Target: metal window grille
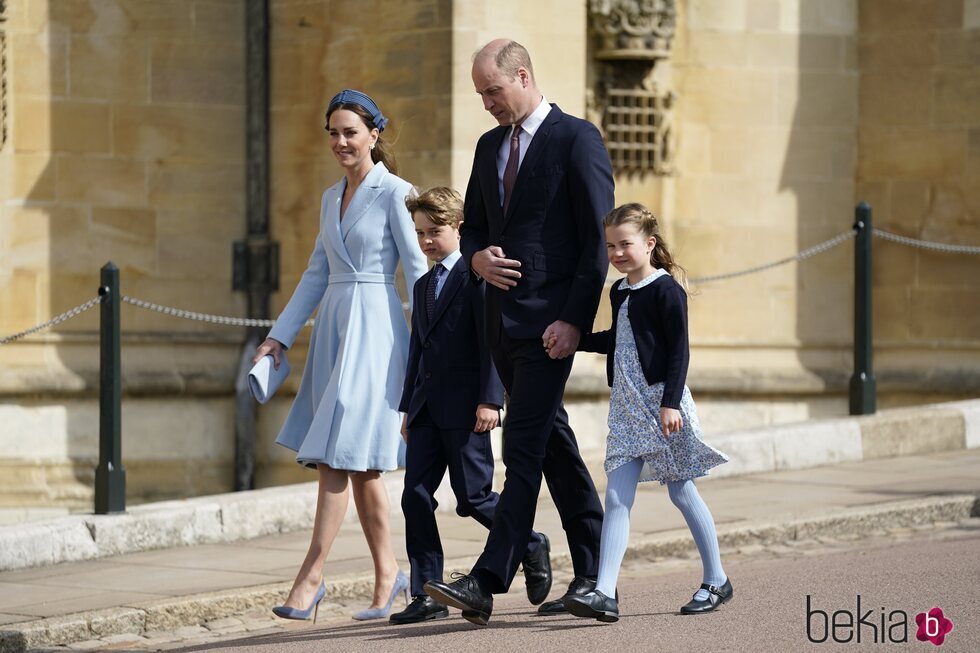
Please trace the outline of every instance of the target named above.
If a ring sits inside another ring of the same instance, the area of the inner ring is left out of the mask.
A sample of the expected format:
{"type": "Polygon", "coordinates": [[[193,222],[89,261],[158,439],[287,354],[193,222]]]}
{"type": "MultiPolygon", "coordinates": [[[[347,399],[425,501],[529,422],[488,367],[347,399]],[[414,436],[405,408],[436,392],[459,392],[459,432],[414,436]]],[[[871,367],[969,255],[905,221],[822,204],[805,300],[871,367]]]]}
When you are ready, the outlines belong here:
{"type": "Polygon", "coordinates": [[[658,92],[641,89],[608,89],[607,102],[603,117],[603,128],[613,167],[618,171],[637,172],[650,171],[665,174],[669,154],[667,113],[669,100],[667,96],[658,92]]]}

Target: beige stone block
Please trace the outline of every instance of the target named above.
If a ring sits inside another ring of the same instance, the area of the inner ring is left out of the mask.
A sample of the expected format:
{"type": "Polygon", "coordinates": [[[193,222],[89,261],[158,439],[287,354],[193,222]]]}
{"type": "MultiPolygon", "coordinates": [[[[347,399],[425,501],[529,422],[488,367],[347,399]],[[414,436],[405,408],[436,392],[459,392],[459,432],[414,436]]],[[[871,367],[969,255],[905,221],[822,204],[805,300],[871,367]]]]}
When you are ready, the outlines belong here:
{"type": "Polygon", "coordinates": [[[150,98],[152,103],[185,103],[211,105],[232,105],[237,107],[244,105],[245,61],[241,47],[218,47],[206,40],[175,39],[153,44],[151,51],[150,98]]]}
{"type": "Polygon", "coordinates": [[[244,165],[237,165],[209,163],[159,162],[148,166],[148,190],[150,203],[159,209],[217,209],[225,211],[244,211],[245,178],[244,165]]]}
{"type": "Polygon", "coordinates": [[[57,158],[57,196],[60,201],[88,203],[110,206],[145,206],[147,201],[147,175],[144,164],[139,161],[124,159],[113,159],[73,156],[66,156],[57,158]]]}
{"type": "Polygon", "coordinates": [[[891,181],[891,197],[892,205],[889,219],[877,223],[910,231],[914,233],[920,229],[930,209],[933,199],[933,187],[929,182],[917,179],[891,181]]]}
{"type": "MultiPolygon", "coordinates": [[[[312,105],[292,107],[282,106],[271,110],[270,115],[272,132],[276,134],[271,143],[271,150],[274,162],[273,173],[277,173],[276,167],[286,162],[297,163],[302,162],[307,164],[311,161],[334,156],[330,148],[330,138],[325,129],[324,110],[320,107],[312,105]]],[[[391,138],[392,133],[387,130],[382,138],[391,138]]]]}
{"type": "MultiPolygon", "coordinates": [[[[95,241],[89,230],[89,210],[81,208],[61,205],[48,209],[49,234],[48,241],[50,270],[55,281],[62,275],[82,275],[95,273],[100,264],[92,261],[89,255],[95,248],[102,250],[105,241],[95,241]]],[[[88,298],[82,297],[76,304],[88,298]]]]}
{"type": "Polygon", "coordinates": [[[935,73],[933,124],[944,127],[957,125],[974,126],[980,124],[980,68],[974,66],[970,68],[947,70],[940,70],[935,73]]]}
{"type": "Polygon", "coordinates": [[[910,336],[911,304],[911,288],[907,286],[894,286],[880,287],[876,285],[873,291],[873,334],[876,339],[902,342],[908,340],[910,336]]]}
{"type": "Polygon", "coordinates": [[[937,38],[938,46],[938,65],[961,66],[971,66],[980,60],[980,32],[976,29],[965,30],[943,31],[941,38],[937,38]]]}
{"type": "Polygon", "coordinates": [[[860,419],[863,458],[867,460],[898,456],[907,456],[920,453],[958,450],[964,447],[964,423],[962,414],[952,410],[933,409],[927,412],[919,411],[908,411],[896,412],[889,415],[860,419]],[[929,428],[922,428],[923,421],[928,424],[929,428]]]}
{"type": "Polygon", "coordinates": [[[244,157],[244,145],[245,119],[244,108],[223,108],[203,106],[160,106],[116,105],[113,110],[112,130],[113,138],[113,150],[115,154],[142,159],[167,159],[182,160],[186,159],[240,162],[244,157]]]}
{"type": "Polygon", "coordinates": [[[872,181],[858,180],[855,198],[855,203],[866,202],[872,207],[872,220],[881,224],[887,224],[891,218],[891,182],[887,180],[876,180],[872,181]]]}
{"type": "Polygon", "coordinates": [[[376,26],[371,26],[381,32],[391,32],[415,30],[448,29],[452,28],[452,3],[445,0],[409,0],[388,5],[374,17],[368,19],[373,23],[376,19],[376,26]]]}
{"type": "Polygon", "coordinates": [[[748,59],[748,46],[755,40],[756,36],[749,36],[742,31],[727,32],[699,31],[691,33],[688,48],[688,64],[696,66],[740,68],[745,66],[748,59]]]}
{"type": "Polygon", "coordinates": [[[397,153],[438,153],[451,147],[451,134],[452,116],[447,97],[430,96],[422,98],[393,98],[388,101],[386,111],[391,111],[392,129],[389,139],[396,142],[397,153]]]}
{"type": "Polygon", "coordinates": [[[66,28],[74,33],[103,33],[119,35],[158,36],[165,37],[187,33],[192,29],[191,12],[193,4],[191,0],[171,0],[164,4],[156,0],[60,0],[51,4],[49,18],[51,24],[66,28]]]}
{"type": "Polygon", "coordinates": [[[272,39],[270,56],[275,74],[271,76],[270,105],[274,111],[281,109],[289,110],[310,107],[315,108],[321,128],[329,100],[336,91],[330,87],[358,86],[358,82],[362,77],[362,40],[352,37],[341,37],[335,40],[309,43],[301,42],[286,42],[277,38],[272,39]]]}
{"type": "Polygon", "coordinates": [[[396,97],[443,95],[451,88],[450,68],[446,63],[452,48],[452,32],[448,31],[399,33],[378,36],[377,46],[364,50],[364,83],[367,88],[378,89],[372,92],[372,97],[384,106],[384,100],[396,97]]]}
{"type": "Polygon", "coordinates": [[[70,81],[70,93],[74,97],[119,101],[146,102],[149,98],[149,64],[148,43],[119,35],[96,33],[73,36],[71,44],[70,81]]]}
{"type": "Polygon", "coordinates": [[[31,327],[46,318],[41,318],[42,314],[38,294],[40,284],[45,281],[44,276],[39,271],[21,268],[14,268],[8,273],[4,273],[0,278],[0,287],[3,291],[0,295],[0,323],[5,334],[16,332],[31,327]]]}
{"type": "Polygon", "coordinates": [[[935,288],[913,289],[911,297],[910,336],[927,340],[960,339],[973,342],[980,331],[980,292],[974,283],[972,287],[952,288],[935,288]]]}
{"type": "Polygon", "coordinates": [[[686,99],[678,108],[678,117],[682,120],[709,124],[713,127],[732,126],[769,125],[773,124],[776,87],[776,77],[773,73],[758,71],[751,72],[730,70],[693,68],[678,72],[679,93],[686,99]]]}
{"type": "Polygon", "coordinates": [[[980,176],[980,128],[969,130],[967,138],[967,158],[966,173],[968,177],[975,179],[980,176]]]}
{"type": "Polygon", "coordinates": [[[913,31],[934,28],[956,29],[962,27],[964,6],[962,0],[934,0],[930,2],[923,2],[919,0],[862,0],[858,5],[858,22],[862,32],[875,32],[908,30],[913,31]]]}
{"type": "Polygon", "coordinates": [[[67,94],[67,67],[68,39],[64,34],[56,31],[47,31],[39,33],[9,33],[6,40],[9,93],[19,96],[63,96],[67,94]]]}
{"type": "Polygon", "coordinates": [[[809,12],[803,12],[804,19],[803,23],[804,31],[828,32],[848,35],[857,33],[858,10],[857,5],[861,0],[823,0],[817,3],[803,1],[803,6],[812,11],[814,7],[819,7],[819,13],[811,19],[809,12]],[[818,21],[809,29],[811,25],[807,23],[807,19],[818,21]]]}
{"type": "Polygon", "coordinates": [[[777,31],[780,27],[780,13],[781,9],[779,0],[746,0],[746,27],[748,31],[777,31]]]}
{"type": "Polygon", "coordinates": [[[843,64],[844,46],[845,40],[840,36],[832,35],[771,33],[769,34],[753,34],[746,38],[750,66],[755,68],[789,70],[831,68],[840,70],[843,64]]]}
{"type": "Polygon", "coordinates": [[[156,212],[151,209],[139,209],[104,207],[93,207],[91,216],[92,232],[100,236],[109,236],[113,238],[126,239],[151,244],[155,243],[157,237],[156,220],[156,212]]]}
{"type": "Polygon", "coordinates": [[[319,0],[300,0],[291,2],[276,2],[270,4],[270,35],[273,42],[308,42],[328,41],[332,38],[358,32],[364,27],[366,20],[371,20],[371,13],[358,3],[334,2],[319,0]]]}
{"type": "Polygon", "coordinates": [[[11,153],[0,156],[0,197],[9,200],[50,201],[55,200],[55,172],[53,163],[47,154],[22,153],[11,153]]]}
{"type": "Polygon", "coordinates": [[[689,25],[692,30],[744,31],[746,26],[746,0],[690,0],[687,4],[689,25]]]}
{"type": "Polygon", "coordinates": [[[933,67],[937,61],[940,45],[944,39],[939,39],[936,31],[911,31],[872,33],[861,33],[857,40],[858,61],[862,70],[906,70],[913,67],[933,67]]]}
{"type": "Polygon", "coordinates": [[[244,29],[246,21],[246,3],[232,2],[224,0],[195,0],[192,9],[192,20],[194,34],[204,38],[215,38],[225,41],[242,42],[245,36],[244,29]]]}
{"type": "Polygon", "coordinates": [[[964,170],[966,145],[962,130],[947,130],[920,128],[899,128],[862,126],[858,131],[858,173],[865,178],[885,177],[900,178],[936,178],[959,174],[964,170]]]}
{"type": "Polygon", "coordinates": [[[860,118],[863,124],[886,125],[926,125],[930,123],[933,107],[933,87],[934,73],[928,70],[918,69],[911,69],[883,72],[866,72],[862,74],[859,90],[860,118]]]}
{"type": "MultiPolygon", "coordinates": [[[[944,252],[923,251],[917,252],[919,261],[916,283],[917,290],[930,291],[953,292],[959,290],[966,292],[975,291],[977,275],[977,262],[967,255],[954,255],[944,252]]],[[[980,322],[980,303],[974,302],[971,306],[968,293],[963,302],[948,305],[947,310],[954,313],[962,312],[968,314],[974,314],[973,323],[980,322]]],[[[953,244],[960,244],[963,240],[955,235],[936,230],[927,236],[928,240],[953,244]]],[[[936,315],[937,321],[945,319],[949,316],[936,315]]],[[[977,300],[980,296],[973,292],[972,297],[977,300]]],[[[974,332],[973,340],[978,332],[974,332]]]]}
{"type": "Polygon", "coordinates": [[[746,175],[753,169],[753,160],[756,155],[752,148],[753,140],[753,134],[749,130],[734,128],[714,129],[709,132],[711,172],[716,174],[729,175],[746,175]]]}
{"type": "Polygon", "coordinates": [[[34,100],[15,101],[12,140],[17,151],[91,153],[107,153],[109,148],[109,109],[107,105],[75,102],[34,100]]]}
{"type": "Polygon", "coordinates": [[[695,123],[685,123],[679,131],[678,140],[677,156],[675,164],[681,175],[703,175],[708,173],[711,167],[711,131],[709,126],[695,123]]]}
{"type": "Polygon", "coordinates": [[[963,29],[972,30],[980,28],[980,0],[964,0],[964,12],[963,29]]]}
{"type": "Polygon", "coordinates": [[[776,103],[776,124],[791,124],[797,127],[832,127],[837,129],[856,124],[858,112],[858,75],[848,72],[835,73],[825,72],[802,72],[798,74],[784,73],[779,75],[776,103]]]}

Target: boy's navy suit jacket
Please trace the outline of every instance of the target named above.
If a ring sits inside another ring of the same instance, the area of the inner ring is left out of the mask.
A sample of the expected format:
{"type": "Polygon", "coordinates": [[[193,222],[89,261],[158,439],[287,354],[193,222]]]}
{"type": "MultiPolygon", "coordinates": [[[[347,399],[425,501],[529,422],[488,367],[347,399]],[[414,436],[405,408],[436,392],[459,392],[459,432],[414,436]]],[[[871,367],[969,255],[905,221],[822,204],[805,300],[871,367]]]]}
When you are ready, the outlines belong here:
{"type": "Polygon", "coordinates": [[[426,313],[425,290],[433,270],[426,273],[415,283],[411,338],[404,387],[399,409],[407,414],[409,427],[424,405],[437,426],[442,429],[473,430],[477,405],[483,403],[503,407],[504,389],[493,364],[484,333],[484,283],[474,284],[468,270],[466,261],[461,257],[450,271],[437,300],[431,321],[426,313]]]}

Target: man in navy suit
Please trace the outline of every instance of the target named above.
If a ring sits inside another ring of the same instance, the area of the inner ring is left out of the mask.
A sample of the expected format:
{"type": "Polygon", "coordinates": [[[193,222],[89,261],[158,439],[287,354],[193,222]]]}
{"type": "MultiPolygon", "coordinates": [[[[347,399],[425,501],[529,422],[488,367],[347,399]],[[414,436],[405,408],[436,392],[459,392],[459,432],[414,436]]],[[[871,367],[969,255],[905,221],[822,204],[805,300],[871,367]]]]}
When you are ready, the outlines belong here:
{"type": "MultiPolygon", "coordinates": [[[[420,248],[434,266],[415,283],[411,338],[404,388],[399,408],[405,414],[402,431],[407,444],[405,482],[401,503],[406,523],[406,547],[411,566],[412,602],[404,611],[390,615],[391,623],[406,624],[449,616],[447,609],[427,596],[422,585],[429,580],[442,578],[444,557],[435,516],[437,504],[434,495],[448,468],[459,516],[470,516],[489,530],[500,496],[492,490],[494,466],[489,433],[496,425],[505,395],[484,336],[484,284],[474,284],[459,251],[459,227],[464,213],[460,195],[450,188],[435,187],[405,201],[413,217],[420,248]]],[[[525,572],[529,599],[535,604],[544,601],[550,589],[550,579],[540,578],[540,557],[548,565],[546,536],[534,532],[525,545],[525,572]]]]}
{"type": "MultiPolygon", "coordinates": [[[[597,572],[602,509],[592,480],[582,460],[561,399],[580,335],[591,331],[608,265],[601,219],[614,204],[614,185],[609,158],[598,130],[590,123],[563,113],[556,105],[549,105],[537,87],[527,49],[513,41],[502,39],[487,44],[475,57],[472,72],[475,89],[499,125],[479,138],[466,195],[461,245],[463,257],[476,278],[486,280],[486,329],[496,367],[509,396],[503,449],[506,477],[487,544],[471,573],[451,583],[432,581],[426,584],[427,593],[437,602],[462,609],[464,618],[485,625],[492,611],[493,594],[506,592],[520,563],[531,531],[543,473],[565,529],[576,575],[567,593],[585,593],[593,589],[597,572]],[[557,338],[549,349],[542,348],[542,336],[547,332],[557,338]]],[[[542,606],[539,612],[550,614],[564,610],[556,600],[542,606]]]]}

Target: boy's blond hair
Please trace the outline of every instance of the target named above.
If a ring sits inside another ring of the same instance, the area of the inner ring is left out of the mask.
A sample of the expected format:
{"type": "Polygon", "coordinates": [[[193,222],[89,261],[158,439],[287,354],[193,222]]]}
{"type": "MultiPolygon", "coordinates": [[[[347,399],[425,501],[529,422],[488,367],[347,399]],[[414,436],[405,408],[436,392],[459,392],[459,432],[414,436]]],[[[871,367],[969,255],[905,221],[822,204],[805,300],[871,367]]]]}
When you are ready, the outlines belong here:
{"type": "Polygon", "coordinates": [[[463,202],[458,192],[451,188],[445,187],[433,187],[416,196],[408,196],[405,203],[408,210],[412,215],[418,210],[425,214],[435,225],[457,227],[463,218],[463,202]]]}

